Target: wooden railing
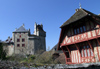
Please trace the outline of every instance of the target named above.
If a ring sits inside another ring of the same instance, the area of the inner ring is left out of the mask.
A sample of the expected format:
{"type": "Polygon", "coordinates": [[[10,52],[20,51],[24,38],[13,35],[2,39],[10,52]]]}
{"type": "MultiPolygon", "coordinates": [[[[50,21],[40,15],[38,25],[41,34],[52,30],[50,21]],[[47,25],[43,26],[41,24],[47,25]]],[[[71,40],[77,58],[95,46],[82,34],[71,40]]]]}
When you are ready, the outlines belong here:
{"type": "Polygon", "coordinates": [[[66,37],[60,45],[61,46],[69,45],[72,44],[81,42],[89,40],[100,37],[100,29],[96,29],[96,30],[89,31],[81,34],[75,35],[71,37],[66,37]]]}

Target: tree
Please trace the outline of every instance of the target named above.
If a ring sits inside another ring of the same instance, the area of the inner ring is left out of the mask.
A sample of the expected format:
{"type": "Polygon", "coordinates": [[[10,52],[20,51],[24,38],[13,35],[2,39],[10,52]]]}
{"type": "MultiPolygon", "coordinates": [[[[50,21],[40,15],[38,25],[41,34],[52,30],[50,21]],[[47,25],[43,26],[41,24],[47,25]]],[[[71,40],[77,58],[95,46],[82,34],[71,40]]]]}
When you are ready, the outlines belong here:
{"type": "Polygon", "coordinates": [[[0,43],[0,59],[2,60],[6,59],[6,53],[3,49],[3,43],[0,43]]]}

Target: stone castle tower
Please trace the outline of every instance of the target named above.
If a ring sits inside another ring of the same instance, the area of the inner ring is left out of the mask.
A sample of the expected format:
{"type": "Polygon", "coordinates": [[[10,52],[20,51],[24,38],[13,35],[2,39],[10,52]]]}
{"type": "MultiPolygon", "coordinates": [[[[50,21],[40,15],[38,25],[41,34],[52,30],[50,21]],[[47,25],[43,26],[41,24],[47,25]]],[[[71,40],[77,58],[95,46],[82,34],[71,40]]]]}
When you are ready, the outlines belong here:
{"type": "Polygon", "coordinates": [[[39,25],[36,23],[35,22],[34,29],[34,33],[32,34],[30,33],[30,29],[28,30],[25,29],[24,24],[13,32],[13,36],[12,39],[14,43],[14,54],[23,54],[21,55],[32,54],[33,55],[41,53],[44,51],[46,51],[46,40],[45,42],[46,33],[43,29],[43,25],[41,25],[43,24],[39,25]]]}

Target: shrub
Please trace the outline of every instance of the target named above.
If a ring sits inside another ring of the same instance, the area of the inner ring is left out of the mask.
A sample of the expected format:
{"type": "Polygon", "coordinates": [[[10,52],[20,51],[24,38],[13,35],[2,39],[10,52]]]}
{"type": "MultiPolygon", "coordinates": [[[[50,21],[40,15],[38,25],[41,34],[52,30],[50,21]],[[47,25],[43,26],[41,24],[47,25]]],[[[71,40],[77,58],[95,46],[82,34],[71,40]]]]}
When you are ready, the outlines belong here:
{"type": "Polygon", "coordinates": [[[0,43],[0,58],[1,60],[5,60],[6,58],[6,53],[7,52],[3,51],[3,43],[0,43]]]}

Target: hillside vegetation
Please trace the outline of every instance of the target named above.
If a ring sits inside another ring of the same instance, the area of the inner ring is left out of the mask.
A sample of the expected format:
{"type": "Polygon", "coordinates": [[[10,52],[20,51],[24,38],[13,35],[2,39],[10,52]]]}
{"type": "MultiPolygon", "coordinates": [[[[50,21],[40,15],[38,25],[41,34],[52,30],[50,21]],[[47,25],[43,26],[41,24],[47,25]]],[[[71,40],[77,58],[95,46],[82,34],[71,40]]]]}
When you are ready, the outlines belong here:
{"type": "Polygon", "coordinates": [[[36,65],[40,65],[51,64],[63,64],[61,63],[65,64],[64,54],[63,53],[61,54],[60,55],[58,58],[54,58],[53,55],[54,52],[52,51],[47,51],[45,52],[40,55],[39,54],[37,55],[27,55],[27,57],[17,56],[18,57],[14,56],[7,57],[7,60],[12,61],[17,61],[21,63],[31,63],[36,65]]]}

